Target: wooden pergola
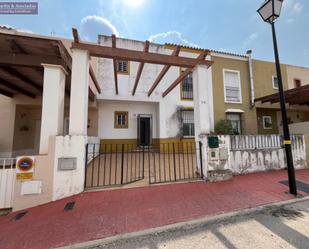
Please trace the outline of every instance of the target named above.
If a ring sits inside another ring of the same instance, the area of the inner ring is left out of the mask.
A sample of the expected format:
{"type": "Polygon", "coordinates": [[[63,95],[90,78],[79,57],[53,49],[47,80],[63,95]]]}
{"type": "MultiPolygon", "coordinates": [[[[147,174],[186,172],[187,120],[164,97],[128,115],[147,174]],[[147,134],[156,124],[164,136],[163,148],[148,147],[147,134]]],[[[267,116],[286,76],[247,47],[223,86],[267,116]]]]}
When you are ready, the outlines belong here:
{"type": "Polygon", "coordinates": [[[132,91],[134,97],[145,63],[165,65],[164,66],[148,91],[147,95],[150,96],[159,84],[171,66],[176,66],[186,68],[186,70],[180,74],[178,78],[163,92],[162,96],[164,97],[170,93],[188,74],[192,73],[194,67],[198,64],[202,64],[210,67],[213,63],[213,61],[205,60],[206,56],[210,53],[209,50],[201,50],[201,53],[195,58],[182,57],[178,56],[181,48],[178,46],[174,49],[171,55],[162,54],[149,52],[149,41],[145,41],[143,51],[139,51],[121,48],[117,48],[116,39],[115,35],[112,35],[112,45],[111,47],[81,42],[76,28],[72,29],[74,40],[72,44],[72,48],[86,50],[88,51],[90,56],[108,58],[113,60],[115,90],[118,95],[117,63],[117,60],[134,61],[140,63],[138,68],[137,73],[132,91]]]}
{"type": "MultiPolygon", "coordinates": [[[[309,85],[305,85],[300,87],[284,91],[285,101],[291,105],[308,105],[309,107],[309,85]]],[[[256,103],[260,101],[263,103],[270,102],[271,104],[280,102],[279,96],[279,93],[274,94],[254,99],[256,103]]]]}
{"type": "MultiPolygon", "coordinates": [[[[44,70],[42,64],[47,64],[60,65],[68,72],[68,76],[66,77],[65,92],[68,96],[70,92],[72,59],[70,54],[61,40],[30,35],[6,33],[0,33],[0,93],[8,97],[12,97],[16,94],[22,94],[32,98],[42,95],[43,87],[43,78],[44,70]]],[[[90,66],[89,74],[98,92],[101,91],[92,68],[90,66]]],[[[90,88],[89,95],[89,99],[94,100],[95,93],[90,88]]]]}

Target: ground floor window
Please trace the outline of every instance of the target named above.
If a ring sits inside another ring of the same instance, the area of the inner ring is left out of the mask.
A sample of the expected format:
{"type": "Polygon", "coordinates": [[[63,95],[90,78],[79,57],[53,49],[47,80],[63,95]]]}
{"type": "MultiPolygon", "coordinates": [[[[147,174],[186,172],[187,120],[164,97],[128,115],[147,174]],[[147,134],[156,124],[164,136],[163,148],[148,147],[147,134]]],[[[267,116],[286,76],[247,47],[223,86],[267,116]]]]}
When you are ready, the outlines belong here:
{"type": "Polygon", "coordinates": [[[266,129],[272,129],[272,120],[271,116],[263,116],[263,128],[266,129]]]}
{"type": "Polygon", "coordinates": [[[183,110],[182,113],[182,126],[183,136],[186,137],[193,137],[194,135],[194,111],[192,110],[183,110]]]}
{"type": "Polygon", "coordinates": [[[128,112],[119,111],[115,111],[114,118],[114,128],[128,128],[128,112]]]}
{"type": "Polygon", "coordinates": [[[237,135],[241,134],[241,114],[237,113],[228,113],[226,117],[231,123],[233,131],[233,134],[237,135]]]}

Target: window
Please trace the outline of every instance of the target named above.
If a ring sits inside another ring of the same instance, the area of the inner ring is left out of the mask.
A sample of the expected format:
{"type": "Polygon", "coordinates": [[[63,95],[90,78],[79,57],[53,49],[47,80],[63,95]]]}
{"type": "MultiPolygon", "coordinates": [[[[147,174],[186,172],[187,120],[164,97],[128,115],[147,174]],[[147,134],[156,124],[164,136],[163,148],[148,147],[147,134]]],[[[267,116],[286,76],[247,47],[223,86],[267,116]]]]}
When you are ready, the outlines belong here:
{"type": "Polygon", "coordinates": [[[225,102],[230,103],[240,103],[242,102],[241,95],[241,88],[240,77],[240,73],[239,71],[227,70],[223,70],[223,75],[225,91],[224,90],[225,98],[225,102]]]}
{"type": "Polygon", "coordinates": [[[278,80],[277,76],[273,76],[272,79],[273,88],[276,89],[278,89],[278,80]]]}
{"type": "Polygon", "coordinates": [[[301,87],[301,80],[299,79],[294,79],[294,87],[296,88],[301,87]]]}
{"type": "Polygon", "coordinates": [[[128,112],[124,112],[116,111],[114,115],[114,128],[128,128],[128,112]]]}
{"type": "Polygon", "coordinates": [[[227,114],[226,118],[230,121],[232,126],[233,132],[233,134],[237,135],[241,134],[241,121],[240,114],[238,113],[235,113],[231,114],[227,114]]]}
{"type": "Polygon", "coordinates": [[[263,128],[266,129],[272,129],[272,120],[271,116],[263,116],[263,128]]]}
{"type": "Polygon", "coordinates": [[[182,113],[182,120],[183,136],[186,137],[193,137],[194,135],[194,111],[192,110],[183,110],[182,113]]]}
{"type": "Polygon", "coordinates": [[[128,61],[118,60],[117,63],[117,72],[120,73],[129,74],[129,63],[128,61]]]}
{"type": "Polygon", "coordinates": [[[186,100],[193,100],[193,85],[192,74],[188,74],[181,83],[181,99],[186,100]]]}

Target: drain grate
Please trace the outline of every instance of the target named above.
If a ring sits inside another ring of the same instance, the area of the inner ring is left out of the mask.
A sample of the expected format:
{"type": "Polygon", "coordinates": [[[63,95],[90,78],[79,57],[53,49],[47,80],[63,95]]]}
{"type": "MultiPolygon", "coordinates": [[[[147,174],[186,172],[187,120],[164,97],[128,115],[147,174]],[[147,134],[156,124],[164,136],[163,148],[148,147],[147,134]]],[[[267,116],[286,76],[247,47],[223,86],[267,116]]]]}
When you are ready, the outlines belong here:
{"type": "Polygon", "coordinates": [[[73,209],[75,204],[75,201],[71,202],[68,202],[64,207],[64,211],[69,211],[73,209]]]}
{"type": "Polygon", "coordinates": [[[14,218],[16,220],[20,220],[23,216],[24,218],[24,216],[27,212],[26,210],[25,212],[21,212],[17,214],[16,215],[14,218]]]}
{"type": "MultiPolygon", "coordinates": [[[[309,184],[306,183],[301,181],[296,180],[296,184],[297,188],[298,189],[304,192],[309,194],[309,184]]],[[[285,180],[283,181],[278,182],[287,186],[289,186],[289,184],[288,180],[285,180]]]]}

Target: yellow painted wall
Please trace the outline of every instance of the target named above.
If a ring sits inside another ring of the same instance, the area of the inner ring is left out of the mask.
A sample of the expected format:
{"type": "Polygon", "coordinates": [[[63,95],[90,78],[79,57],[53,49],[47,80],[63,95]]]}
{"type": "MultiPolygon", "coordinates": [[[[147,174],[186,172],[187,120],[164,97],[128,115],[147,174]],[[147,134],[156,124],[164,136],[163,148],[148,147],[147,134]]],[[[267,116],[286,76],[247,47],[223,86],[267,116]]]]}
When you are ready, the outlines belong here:
{"type": "MultiPolygon", "coordinates": [[[[196,147],[195,139],[193,138],[164,138],[162,139],[153,139],[153,148],[159,150],[160,148],[160,152],[167,152],[172,153],[173,151],[173,143],[175,152],[183,152],[194,151],[196,147]]],[[[101,152],[116,152],[116,145],[117,147],[117,152],[121,153],[122,147],[122,143],[124,146],[124,152],[131,151],[139,148],[137,144],[137,139],[101,139],[100,144],[101,142],[101,152]]]]}
{"type": "Polygon", "coordinates": [[[256,112],[255,109],[250,110],[250,87],[249,74],[248,61],[228,58],[219,57],[211,56],[214,63],[212,66],[213,88],[215,124],[221,119],[225,119],[226,115],[225,111],[228,109],[240,109],[245,112],[241,115],[242,123],[242,134],[256,134],[257,132],[256,112]],[[224,102],[224,90],[223,73],[223,69],[228,69],[240,71],[241,84],[242,102],[241,104],[227,103],[224,102]]]}
{"type": "Polygon", "coordinates": [[[258,130],[258,134],[278,134],[279,132],[278,127],[277,114],[278,110],[277,109],[261,108],[257,108],[257,114],[258,130]],[[263,116],[271,116],[272,122],[272,129],[264,129],[263,126],[263,116]]]}
{"type": "MultiPolygon", "coordinates": [[[[275,64],[272,62],[257,60],[253,60],[253,72],[254,82],[255,94],[255,98],[257,98],[277,93],[278,91],[279,90],[273,88],[272,79],[272,75],[276,75],[276,71],[275,64]]],[[[281,66],[281,71],[284,89],[286,90],[288,89],[287,66],[283,64],[281,66]]],[[[278,103],[271,104],[267,102],[268,103],[263,103],[257,102],[256,107],[270,108],[275,109],[273,108],[279,109],[280,107],[278,103]]]]}

